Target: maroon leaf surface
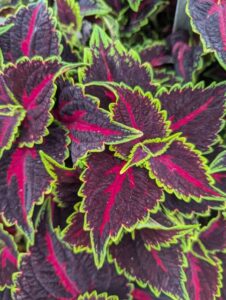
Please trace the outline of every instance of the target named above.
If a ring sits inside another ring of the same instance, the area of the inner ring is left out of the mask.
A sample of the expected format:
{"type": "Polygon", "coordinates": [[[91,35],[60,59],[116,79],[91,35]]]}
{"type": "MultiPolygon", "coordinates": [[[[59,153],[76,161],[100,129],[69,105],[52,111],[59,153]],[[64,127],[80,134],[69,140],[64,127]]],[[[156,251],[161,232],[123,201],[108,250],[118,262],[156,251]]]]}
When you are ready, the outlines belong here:
{"type": "Polygon", "coordinates": [[[103,150],[105,144],[110,144],[121,143],[135,138],[141,135],[136,129],[130,128],[112,121],[109,113],[106,111],[99,108],[97,100],[90,96],[86,96],[83,91],[79,86],[72,86],[64,89],[60,95],[59,101],[58,118],[70,131],[69,136],[72,142],[71,146],[72,158],[74,163],[81,157],[85,155],[89,151],[103,150]]]}
{"type": "Polygon", "coordinates": [[[174,195],[165,193],[165,199],[164,204],[163,204],[166,209],[176,215],[180,212],[184,217],[188,218],[192,218],[195,214],[200,215],[205,215],[210,214],[210,210],[213,209],[218,209],[222,210],[224,207],[224,203],[223,201],[209,200],[202,200],[201,202],[197,202],[191,199],[190,202],[181,201],[174,195]]]}
{"type": "Polygon", "coordinates": [[[208,174],[206,162],[199,152],[195,151],[192,145],[184,142],[186,141],[182,137],[177,140],[173,141],[168,149],[162,155],[150,158],[147,164],[147,168],[151,171],[149,173],[151,178],[156,178],[157,184],[165,188],[168,193],[175,193],[178,198],[188,200],[190,197],[199,201],[201,197],[220,197],[220,194],[212,188],[213,182],[212,177],[208,174]]]}
{"type": "Polygon", "coordinates": [[[1,89],[9,90],[7,94],[11,93],[11,98],[7,104],[13,101],[17,101],[26,112],[26,115],[21,126],[19,142],[23,145],[30,145],[34,143],[39,143],[42,141],[42,137],[48,133],[47,127],[51,121],[51,116],[49,111],[52,107],[53,103],[52,97],[54,93],[54,87],[53,80],[59,68],[59,64],[57,59],[45,61],[39,58],[40,59],[26,60],[22,60],[15,65],[10,65],[4,69],[3,79],[4,85],[1,89]]]}
{"type": "Polygon", "coordinates": [[[157,96],[160,100],[163,108],[168,112],[168,116],[171,122],[171,129],[175,132],[182,132],[184,136],[200,150],[205,151],[213,144],[222,126],[223,121],[226,93],[226,88],[225,84],[220,84],[216,85],[214,84],[204,89],[201,85],[194,87],[187,85],[180,89],[176,86],[172,87],[170,91],[160,91],[157,96]]]}
{"type": "Polygon", "coordinates": [[[16,247],[12,238],[1,226],[0,231],[0,260],[1,264],[0,273],[0,288],[2,288],[6,286],[10,287],[13,283],[13,279],[12,277],[13,273],[17,272],[18,268],[18,261],[17,263],[18,253],[16,247]]]}
{"type": "Polygon", "coordinates": [[[54,197],[60,205],[65,207],[68,206],[72,205],[78,202],[80,199],[77,194],[81,184],[79,177],[81,174],[81,170],[78,166],[76,169],[68,168],[65,167],[59,164],[49,156],[42,152],[41,155],[42,160],[45,166],[46,170],[49,174],[55,181],[55,183],[53,189],[54,197]]]}
{"type": "Polygon", "coordinates": [[[68,226],[64,229],[63,234],[63,240],[73,246],[77,249],[82,250],[86,249],[87,250],[91,250],[90,236],[89,232],[84,230],[84,214],[80,213],[81,212],[75,211],[67,220],[68,226]]]}
{"type": "Polygon", "coordinates": [[[137,12],[130,10],[127,11],[126,16],[128,19],[128,21],[124,29],[127,35],[131,35],[134,32],[139,30],[140,28],[148,23],[148,18],[152,15],[157,11],[158,11],[159,7],[163,7],[166,2],[163,0],[142,0],[142,1],[137,12]]]}
{"type": "Polygon", "coordinates": [[[172,228],[165,228],[160,226],[156,226],[156,228],[144,228],[140,231],[140,235],[148,249],[152,249],[153,248],[159,250],[162,246],[164,247],[169,246],[176,243],[179,237],[184,235],[189,231],[186,231],[186,227],[182,228],[178,227],[172,228]]]}
{"type": "Polygon", "coordinates": [[[223,251],[226,247],[226,220],[224,216],[220,214],[217,218],[212,220],[208,226],[203,229],[199,236],[200,241],[202,242],[208,251],[223,251]]]}
{"type": "Polygon", "coordinates": [[[191,19],[191,23],[194,31],[195,31],[201,35],[201,39],[203,43],[206,50],[214,52],[217,58],[223,67],[225,67],[226,59],[226,30],[225,21],[226,5],[225,1],[207,0],[188,0],[188,11],[190,15],[191,19]]]}
{"type": "Polygon", "coordinates": [[[223,270],[222,275],[222,281],[221,296],[219,298],[220,300],[224,300],[226,297],[226,254],[224,253],[218,253],[217,256],[221,261],[222,265],[221,268],[222,266],[222,272],[223,270]]]}
{"type": "Polygon", "coordinates": [[[6,24],[12,23],[15,25],[8,31],[0,36],[0,43],[4,58],[7,61],[15,62],[19,58],[22,56],[26,56],[31,57],[38,55],[46,58],[52,55],[59,55],[59,38],[52,20],[51,15],[44,2],[40,0],[38,3],[29,5],[29,6],[20,8],[16,15],[9,18],[6,22],[6,24]]]}
{"type": "Polygon", "coordinates": [[[80,13],[79,4],[74,2],[70,0],[58,0],[56,1],[57,7],[57,12],[60,23],[64,25],[71,26],[73,30],[79,30],[81,25],[81,20],[80,13]]]}
{"type": "Polygon", "coordinates": [[[183,291],[181,281],[181,279],[183,272],[181,267],[182,263],[182,252],[178,246],[174,246],[158,251],[153,249],[148,251],[145,247],[141,236],[136,231],[136,238],[132,239],[128,233],[118,245],[113,245],[110,249],[111,257],[114,261],[119,271],[124,273],[129,278],[136,281],[139,285],[144,286],[148,285],[157,297],[162,291],[176,298],[174,299],[183,299],[183,291]]]}
{"type": "Polygon", "coordinates": [[[114,82],[123,82],[127,84],[132,87],[134,87],[138,85],[145,90],[153,90],[153,87],[150,83],[152,76],[152,72],[151,68],[149,64],[142,64],[138,54],[132,51],[128,52],[122,45],[119,41],[113,42],[106,34],[103,30],[96,26],[92,34],[90,45],[90,49],[86,49],[84,57],[84,62],[90,64],[90,66],[80,69],[80,80],[84,83],[95,81],[114,82]]]}
{"type": "Polygon", "coordinates": [[[220,295],[219,291],[221,284],[221,268],[219,260],[214,257],[215,265],[211,264],[205,260],[197,257],[191,253],[187,253],[187,260],[188,264],[185,270],[187,280],[185,284],[186,289],[189,296],[189,299],[194,300],[198,300],[215,299],[215,297],[220,295]]]}
{"type": "Polygon", "coordinates": [[[120,174],[120,171],[126,163],[114,157],[107,152],[99,154],[94,154],[87,159],[87,166],[88,166],[83,178],[84,184],[81,190],[84,197],[83,208],[86,213],[86,218],[88,227],[91,231],[91,235],[96,262],[99,266],[103,263],[107,244],[110,238],[115,238],[119,236],[123,227],[129,229],[134,226],[139,222],[148,218],[148,211],[152,210],[156,208],[163,195],[161,190],[155,185],[154,181],[150,180],[145,170],[140,168],[131,168],[122,174],[120,174]]]}
{"type": "Polygon", "coordinates": [[[122,276],[117,275],[113,265],[105,264],[102,269],[97,270],[90,255],[86,253],[74,254],[55,234],[47,219],[47,216],[43,216],[38,227],[34,245],[30,247],[29,252],[22,257],[20,268],[20,274],[18,277],[14,294],[15,300],[24,299],[32,299],[36,300],[45,299],[77,299],[79,295],[95,290],[99,293],[106,292],[110,295],[117,295],[121,299],[127,299],[130,290],[127,284],[127,280],[122,276]]]}
{"type": "Polygon", "coordinates": [[[167,49],[166,43],[163,41],[156,41],[158,42],[148,41],[150,42],[146,42],[146,46],[141,48],[140,55],[142,62],[148,62],[155,68],[160,67],[166,64],[172,64],[172,58],[168,50],[167,49]]]}
{"type": "Polygon", "coordinates": [[[119,145],[115,146],[115,148],[122,156],[127,157],[129,154],[133,146],[138,143],[146,140],[158,138],[163,138],[167,136],[170,131],[169,128],[169,122],[166,121],[166,111],[161,111],[161,107],[159,101],[153,98],[153,96],[149,93],[144,93],[141,89],[137,88],[133,90],[125,85],[120,86],[114,86],[115,89],[118,95],[118,101],[113,107],[114,120],[121,123],[134,128],[143,132],[143,136],[135,140],[119,145]]]}
{"type": "Polygon", "coordinates": [[[47,173],[39,155],[39,151],[41,150],[52,156],[56,160],[60,163],[63,163],[65,157],[66,145],[66,134],[64,130],[54,123],[50,128],[50,133],[44,140],[42,145],[37,145],[32,148],[18,148],[16,143],[9,151],[4,153],[0,162],[1,166],[0,177],[0,196],[3,200],[0,204],[0,210],[4,215],[5,218],[11,223],[15,223],[27,233],[31,234],[32,228],[29,219],[34,204],[41,201],[43,197],[43,193],[48,189],[52,179],[47,173]]]}
{"type": "Polygon", "coordinates": [[[18,133],[18,128],[20,125],[25,116],[25,113],[22,107],[14,105],[9,105],[2,108],[0,108],[0,133],[1,131],[0,140],[0,158],[2,155],[3,151],[10,148],[18,133]]]}

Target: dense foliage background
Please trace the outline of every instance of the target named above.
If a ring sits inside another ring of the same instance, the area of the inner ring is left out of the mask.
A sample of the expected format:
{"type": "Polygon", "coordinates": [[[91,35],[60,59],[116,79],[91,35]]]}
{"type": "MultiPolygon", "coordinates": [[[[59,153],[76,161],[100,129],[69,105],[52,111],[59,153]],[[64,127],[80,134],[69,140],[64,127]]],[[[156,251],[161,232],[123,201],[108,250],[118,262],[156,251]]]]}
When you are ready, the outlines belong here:
{"type": "Polygon", "coordinates": [[[41,300],[51,299],[64,300],[126,299],[145,300],[161,299],[196,300],[226,299],[226,154],[225,145],[226,53],[226,1],[206,0],[187,0],[186,12],[177,6],[176,1],[156,0],[71,0],[39,1],[1,0],[0,5],[0,259],[0,299],[41,300]]]}

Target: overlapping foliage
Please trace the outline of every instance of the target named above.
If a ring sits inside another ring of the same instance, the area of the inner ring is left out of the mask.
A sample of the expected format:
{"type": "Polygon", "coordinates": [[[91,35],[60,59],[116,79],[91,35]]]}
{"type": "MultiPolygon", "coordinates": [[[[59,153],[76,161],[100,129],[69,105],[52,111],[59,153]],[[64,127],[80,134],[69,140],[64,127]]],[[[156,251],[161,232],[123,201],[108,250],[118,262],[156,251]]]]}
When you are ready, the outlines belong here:
{"type": "Polygon", "coordinates": [[[179,29],[172,31],[176,1],[154,0],[76,0],[36,1],[8,0],[0,2],[0,219],[0,299],[33,300],[49,299],[70,300],[120,299],[151,300],[156,299],[199,300],[226,299],[226,159],[225,138],[226,60],[225,5],[223,1],[205,0],[188,0],[186,9],[192,27],[186,31],[179,29]]]}

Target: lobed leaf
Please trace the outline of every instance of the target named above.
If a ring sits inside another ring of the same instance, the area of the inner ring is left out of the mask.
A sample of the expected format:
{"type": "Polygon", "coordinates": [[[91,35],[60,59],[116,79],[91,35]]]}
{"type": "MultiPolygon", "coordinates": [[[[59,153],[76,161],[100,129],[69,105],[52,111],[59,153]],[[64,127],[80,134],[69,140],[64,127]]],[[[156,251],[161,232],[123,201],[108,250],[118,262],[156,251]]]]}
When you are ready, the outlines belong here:
{"type": "Polygon", "coordinates": [[[222,129],[223,123],[223,118],[225,109],[226,87],[224,83],[214,84],[206,88],[204,88],[200,85],[193,87],[190,85],[186,85],[181,88],[177,85],[173,86],[169,91],[163,90],[156,94],[160,100],[163,108],[167,111],[169,119],[171,122],[171,128],[173,132],[182,132],[189,142],[193,143],[198,150],[205,151],[209,150],[210,146],[215,143],[218,132],[222,129]]]}
{"type": "Polygon", "coordinates": [[[60,55],[59,42],[59,36],[57,32],[49,10],[43,0],[25,7],[21,7],[18,11],[15,16],[9,17],[6,22],[6,24],[14,23],[14,26],[4,34],[0,35],[0,43],[3,54],[5,61],[10,62],[15,62],[19,58],[23,56],[33,57],[37,55],[41,56],[44,58],[54,55],[60,55]]]}
{"type": "Polygon", "coordinates": [[[146,220],[148,217],[148,212],[156,209],[163,196],[162,190],[158,188],[153,181],[149,180],[148,176],[144,170],[140,168],[131,168],[122,174],[120,174],[120,171],[126,163],[114,157],[109,152],[104,152],[100,154],[94,154],[87,159],[87,168],[83,176],[84,183],[80,191],[84,197],[83,204],[83,208],[86,214],[86,218],[87,226],[91,232],[92,245],[97,265],[103,265],[107,245],[111,239],[117,239],[120,235],[123,228],[130,230],[139,222],[146,220]]]}
{"type": "Polygon", "coordinates": [[[69,130],[69,136],[72,142],[71,146],[72,158],[73,162],[76,163],[78,159],[85,155],[89,151],[99,151],[103,150],[105,144],[115,144],[124,142],[136,138],[142,134],[137,130],[112,121],[110,115],[107,111],[100,109],[97,101],[92,96],[85,95],[81,87],[77,86],[72,86],[67,88],[64,88],[59,98],[58,118],[69,130]]]}

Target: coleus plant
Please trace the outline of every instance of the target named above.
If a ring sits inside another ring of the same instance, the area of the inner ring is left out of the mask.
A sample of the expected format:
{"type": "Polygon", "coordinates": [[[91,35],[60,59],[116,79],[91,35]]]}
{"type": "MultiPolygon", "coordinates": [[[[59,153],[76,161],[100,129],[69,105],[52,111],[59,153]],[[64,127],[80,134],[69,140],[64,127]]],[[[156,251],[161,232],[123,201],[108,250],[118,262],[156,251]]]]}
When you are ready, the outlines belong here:
{"type": "Polygon", "coordinates": [[[224,81],[225,21],[226,7],[223,1],[187,1],[187,12],[190,18],[191,30],[187,32],[179,28],[172,32],[176,1],[106,0],[6,1],[0,3],[0,212],[0,290],[1,299],[71,299],[120,299],[151,300],[156,299],[199,300],[226,299],[226,215],[225,206],[226,188],[225,111],[226,85],[224,81]],[[213,74],[213,70],[219,70],[219,74],[213,74]]]}

